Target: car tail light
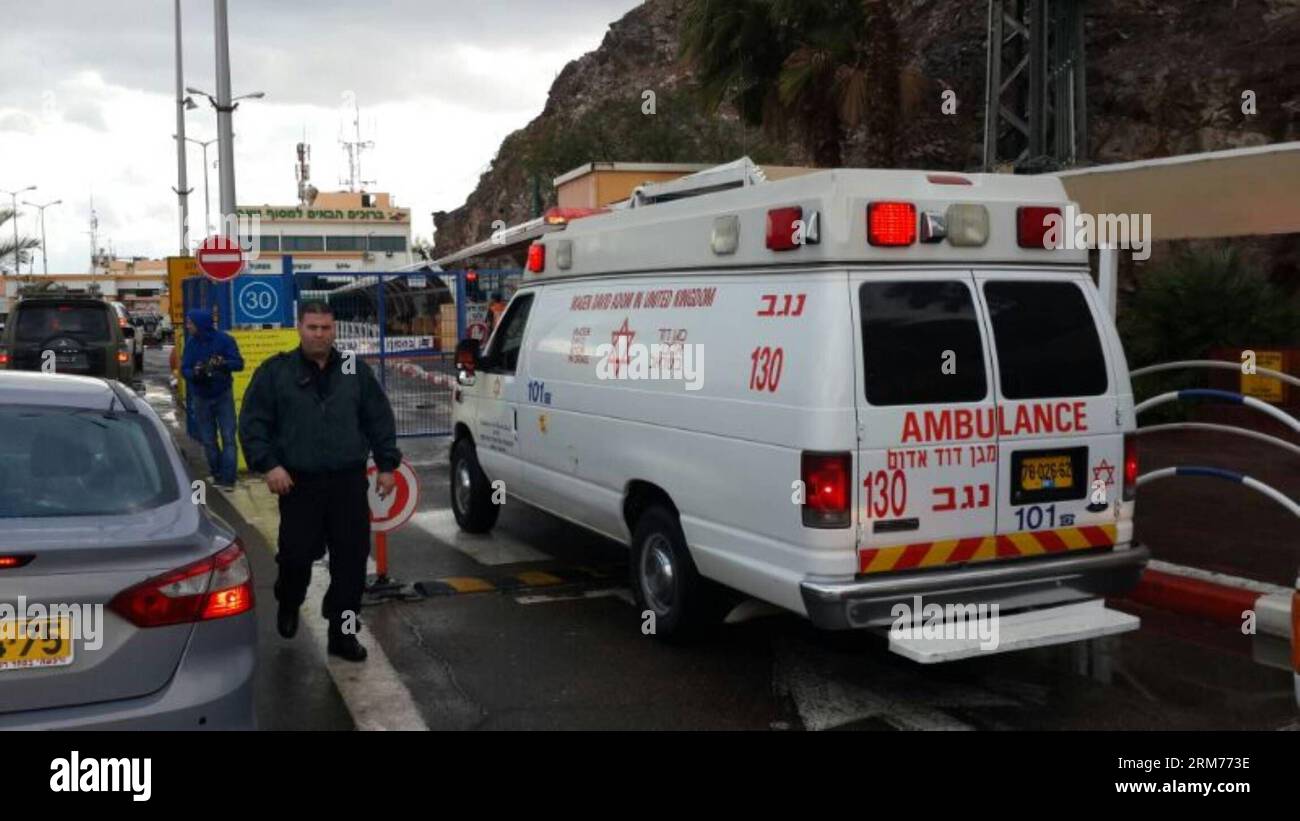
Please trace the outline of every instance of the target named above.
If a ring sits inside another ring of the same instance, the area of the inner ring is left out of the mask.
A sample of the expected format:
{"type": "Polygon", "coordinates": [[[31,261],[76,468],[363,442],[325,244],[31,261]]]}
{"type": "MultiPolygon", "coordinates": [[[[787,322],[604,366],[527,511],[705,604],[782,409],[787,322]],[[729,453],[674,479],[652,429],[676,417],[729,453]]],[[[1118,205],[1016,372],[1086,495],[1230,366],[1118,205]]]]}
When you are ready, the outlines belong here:
{"type": "Polygon", "coordinates": [[[851,455],[846,452],[826,453],[804,452],[801,457],[801,476],[804,487],[805,500],[802,509],[803,524],[808,527],[825,528],[837,528],[848,527],[851,521],[851,455]]]}
{"type": "Polygon", "coordinates": [[[527,261],[527,270],[534,273],[539,273],[543,271],[545,264],[545,246],[541,243],[535,242],[529,246],[527,261]]]}
{"type": "Polygon", "coordinates": [[[118,594],[109,605],[109,609],[139,627],[154,627],[224,618],[251,611],[254,605],[253,582],[250,563],[241,544],[238,540],[213,556],[145,581],[118,594]]]}
{"type": "Polygon", "coordinates": [[[917,225],[916,207],[911,203],[901,202],[873,202],[868,205],[867,215],[869,243],[874,246],[908,246],[916,241],[917,225]]]}
{"type": "Polygon", "coordinates": [[[1042,250],[1048,248],[1044,243],[1049,228],[1048,217],[1055,214],[1058,218],[1059,227],[1062,210],[1058,207],[1024,206],[1017,208],[1017,241],[1019,247],[1042,250]]]}
{"type": "Polygon", "coordinates": [[[0,349],[0,368],[8,368],[10,361],[10,357],[6,349],[0,349]]]}
{"type": "Polygon", "coordinates": [[[1130,501],[1134,499],[1137,483],[1139,466],[1138,457],[1138,449],[1136,436],[1132,434],[1126,434],[1124,440],[1124,461],[1122,501],[1130,501]]]}
{"type": "Polygon", "coordinates": [[[32,554],[20,555],[7,554],[5,555],[0,555],[0,570],[17,568],[22,567],[31,562],[34,557],[32,554]]]}
{"type": "Polygon", "coordinates": [[[800,246],[795,237],[796,229],[796,222],[802,222],[802,208],[797,206],[772,209],[767,212],[766,235],[766,247],[771,250],[778,251],[790,250],[800,246]]]}

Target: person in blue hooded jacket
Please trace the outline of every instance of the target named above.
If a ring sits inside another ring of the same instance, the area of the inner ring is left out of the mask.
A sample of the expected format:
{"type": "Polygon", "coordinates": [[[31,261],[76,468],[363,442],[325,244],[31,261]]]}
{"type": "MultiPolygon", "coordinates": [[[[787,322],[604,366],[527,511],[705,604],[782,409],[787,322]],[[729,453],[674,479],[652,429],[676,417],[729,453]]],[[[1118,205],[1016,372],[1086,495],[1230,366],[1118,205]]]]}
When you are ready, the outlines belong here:
{"type": "Polygon", "coordinates": [[[186,313],[186,329],[189,335],[185,345],[181,369],[192,397],[192,411],[214,480],[222,489],[233,489],[237,471],[236,440],[236,423],[231,372],[243,371],[244,363],[236,342],[230,335],[214,328],[211,315],[207,310],[195,309],[186,313]]]}

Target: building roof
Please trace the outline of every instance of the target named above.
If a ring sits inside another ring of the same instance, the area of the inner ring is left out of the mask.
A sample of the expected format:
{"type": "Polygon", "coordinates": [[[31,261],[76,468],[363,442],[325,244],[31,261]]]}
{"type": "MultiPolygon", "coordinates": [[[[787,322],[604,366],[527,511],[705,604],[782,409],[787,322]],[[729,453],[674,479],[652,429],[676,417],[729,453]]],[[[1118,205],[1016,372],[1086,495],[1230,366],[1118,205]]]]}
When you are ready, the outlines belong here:
{"type": "Polygon", "coordinates": [[[1161,240],[1300,233],[1300,141],[1184,155],[1064,171],[1057,174],[1072,199],[1078,202],[1082,211],[1094,214],[1151,214],[1151,239],[1161,240]]]}

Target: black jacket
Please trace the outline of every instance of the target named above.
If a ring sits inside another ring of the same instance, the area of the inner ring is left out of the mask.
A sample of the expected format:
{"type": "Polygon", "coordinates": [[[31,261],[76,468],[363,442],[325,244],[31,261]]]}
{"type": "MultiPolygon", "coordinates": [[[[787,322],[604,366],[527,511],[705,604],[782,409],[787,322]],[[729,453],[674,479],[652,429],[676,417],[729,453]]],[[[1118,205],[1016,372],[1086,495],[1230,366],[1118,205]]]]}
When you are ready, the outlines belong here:
{"type": "Polygon", "coordinates": [[[239,439],[248,465],[263,474],[280,465],[293,474],[307,474],[363,468],[372,451],[379,471],[394,471],[401,462],[401,453],[397,446],[395,421],[392,409],[371,368],[360,357],[354,359],[355,373],[343,373],[343,357],[333,348],[323,370],[306,358],[300,348],[273,356],[257,368],[244,395],[239,420],[239,439]]]}

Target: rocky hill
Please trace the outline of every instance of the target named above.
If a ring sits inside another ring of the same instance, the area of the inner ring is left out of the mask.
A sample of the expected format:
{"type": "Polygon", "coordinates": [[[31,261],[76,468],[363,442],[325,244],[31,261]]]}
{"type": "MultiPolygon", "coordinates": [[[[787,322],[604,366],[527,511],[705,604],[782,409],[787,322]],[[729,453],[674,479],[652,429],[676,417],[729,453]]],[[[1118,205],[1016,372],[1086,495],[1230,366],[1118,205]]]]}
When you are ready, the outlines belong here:
{"type": "MultiPolygon", "coordinates": [[[[1085,19],[1090,158],[1102,163],[1300,139],[1300,0],[1090,0],[1085,19]],[[1241,99],[1246,89],[1255,92],[1258,114],[1243,114],[1241,99]]],[[[612,24],[599,48],[569,63],[553,83],[542,114],[504,140],[492,164],[462,208],[435,214],[437,254],[447,253],[490,235],[493,219],[513,224],[533,216],[536,204],[553,205],[553,177],[590,160],[722,162],[747,153],[761,163],[812,164],[798,141],[773,139],[741,125],[728,107],[709,117],[699,111],[693,74],[680,57],[678,33],[687,0],[649,0],[612,24]],[[655,92],[655,114],[642,113],[645,91],[655,92]]],[[[981,0],[886,0],[897,23],[899,51],[887,64],[895,76],[873,78],[896,91],[900,113],[891,145],[886,149],[868,124],[847,135],[845,164],[966,170],[977,169],[981,158],[987,4],[981,0]],[[959,105],[955,116],[940,112],[941,93],[953,89],[959,105]]]]}

